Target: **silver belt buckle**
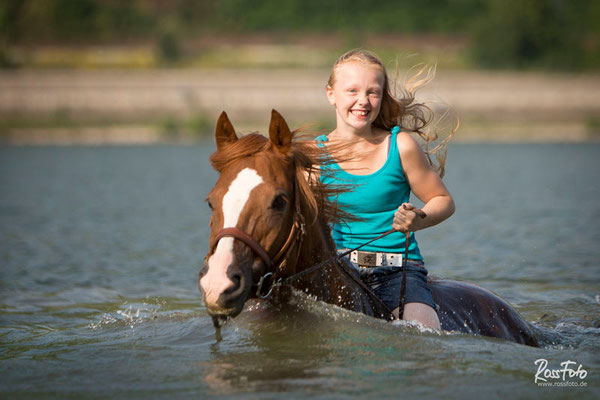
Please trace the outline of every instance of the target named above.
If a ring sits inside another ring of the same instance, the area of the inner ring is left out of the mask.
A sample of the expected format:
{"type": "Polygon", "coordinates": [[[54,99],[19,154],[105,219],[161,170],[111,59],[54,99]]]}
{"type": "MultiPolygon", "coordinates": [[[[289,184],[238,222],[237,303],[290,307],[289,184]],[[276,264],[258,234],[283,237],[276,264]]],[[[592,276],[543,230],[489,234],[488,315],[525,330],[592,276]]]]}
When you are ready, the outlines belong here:
{"type": "Polygon", "coordinates": [[[401,253],[383,253],[375,252],[353,251],[350,255],[350,260],[355,263],[361,266],[367,266],[371,267],[380,266],[402,266],[402,262],[403,256],[401,253]]]}
{"type": "Polygon", "coordinates": [[[398,266],[402,265],[402,254],[386,253],[377,253],[369,251],[358,251],[354,250],[350,255],[350,260],[354,263],[359,265],[363,265],[371,267],[375,267],[398,266]]]}
{"type": "Polygon", "coordinates": [[[354,263],[360,266],[376,266],[377,262],[377,253],[371,252],[359,251],[355,250],[350,253],[350,260],[354,263]]]}
{"type": "Polygon", "coordinates": [[[385,266],[402,266],[403,254],[399,253],[387,253],[385,254],[386,262],[385,266]]]}
{"type": "Polygon", "coordinates": [[[380,260],[378,260],[380,254],[372,252],[366,252],[358,251],[357,258],[357,264],[359,265],[374,266],[378,266],[380,260]]]}

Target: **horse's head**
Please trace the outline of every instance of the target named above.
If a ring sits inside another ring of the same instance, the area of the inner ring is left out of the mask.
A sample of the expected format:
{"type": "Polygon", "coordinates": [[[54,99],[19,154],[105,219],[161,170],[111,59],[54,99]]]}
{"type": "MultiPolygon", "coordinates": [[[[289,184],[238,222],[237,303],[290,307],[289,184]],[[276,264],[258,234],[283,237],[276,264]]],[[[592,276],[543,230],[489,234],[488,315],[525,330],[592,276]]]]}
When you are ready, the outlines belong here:
{"type": "Polygon", "coordinates": [[[269,139],[258,134],[251,134],[238,139],[234,129],[226,114],[222,113],[217,123],[216,132],[217,151],[211,156],[212,165],[220,174],[218,181],[207,197],[212,213],[210,224],[210,247],[199,277],[199,288],[203,292],[206,308],[213,318],[233,317],[240,313],[247,299],[254,296],[260,278],[269,273],[281,273],[284,268],[295,268],[293,257],[298,254],[303,230],[302,211],[304,207],[299,204],[298,193],[306,190],[306,181],[298,182],[300,167],[292,149],[292,135],[284,119],[277,111],[273,110],[269,130],[269,139]]]}

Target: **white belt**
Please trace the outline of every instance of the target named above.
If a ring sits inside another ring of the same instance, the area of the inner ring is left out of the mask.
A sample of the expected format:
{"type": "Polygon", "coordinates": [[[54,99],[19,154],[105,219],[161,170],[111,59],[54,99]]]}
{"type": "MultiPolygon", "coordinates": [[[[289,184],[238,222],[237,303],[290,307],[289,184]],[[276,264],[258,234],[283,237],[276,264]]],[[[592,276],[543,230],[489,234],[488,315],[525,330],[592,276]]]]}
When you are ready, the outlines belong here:
{"type": "Polygon", "coordinates": [[[360,266],[367,266],[371,267],[380,266],[402,266],[403,254],[399,253],[388,253],[374,252],[360,251],[356,250],[350,253],[350,261],[359,265],[360,266]]]}

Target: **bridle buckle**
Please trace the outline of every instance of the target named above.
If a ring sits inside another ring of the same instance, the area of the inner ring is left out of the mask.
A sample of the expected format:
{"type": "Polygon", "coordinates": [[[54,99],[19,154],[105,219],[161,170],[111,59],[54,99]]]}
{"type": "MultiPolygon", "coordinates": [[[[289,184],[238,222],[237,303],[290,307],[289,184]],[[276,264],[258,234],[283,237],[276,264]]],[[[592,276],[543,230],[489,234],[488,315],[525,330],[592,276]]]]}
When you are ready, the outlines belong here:
{"type": "Polygon", "coordinates": [[[262,276],[259,280],[258,284],[257,285],[256,296],[265,299],[269,297],[273,289],[274,285],[274,284],[267,285],[266,287],[270,290],[265,294],[262,293],[265,280],[270,278],[273,276],[273,272],[268,272],[262,276]]]}

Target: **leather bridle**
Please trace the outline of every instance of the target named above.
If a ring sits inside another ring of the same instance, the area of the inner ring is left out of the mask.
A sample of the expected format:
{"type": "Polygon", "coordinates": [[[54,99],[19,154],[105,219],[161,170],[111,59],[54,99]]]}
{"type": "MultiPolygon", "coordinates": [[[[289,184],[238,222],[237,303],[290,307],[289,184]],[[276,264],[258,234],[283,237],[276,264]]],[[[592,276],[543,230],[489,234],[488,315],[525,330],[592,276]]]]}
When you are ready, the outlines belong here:
{"type": "Polygon", "coordinates": [[[254,239],[249,235],[236,227],[227,227],[220,230],[216,235],[209,254],[213,254],[220,239],[227,237],[231,237],[240,241],[247,245],[253,252],[263,260],[267,272],[257,282],[252,285],[257,286],[256,295],[262,297],[266,297],[270,294],[270,290],[277,274],[281,272],[294,245],[296,245],[296,255],[295,264],[297,264],[300,254],[302,241],[306,233],[304,217],[303,217],[299,201],[299,189],[297,180],[295,180],[294,191],[294,203],[295,207],[292,226],[288,237],[281,248],[272,259],[265,249],[254,239]]]}
{"type": "MultiPolygon", "coordinates": [[[[299,258],[303,239],[306,234],[305,223],[299,200],[299,189],[297,179],[294,183],[294,209],[293,222],[288,237],[281,248],[272,259],[267,252],[257,241],[237,227],[229,227],[221,229],[216,235],[209,254],[213,254],[220,239],[230,237],[239,240],[245,244],[258,256],[263,260],[267,272],[252,286],[256,287],[256,297],[268,298],[275,285],[289,284],[305,275],[315,271],[334,261],[342,258],[351,252],[361,248],[394,232],[396,229],[391,229],[375,238],[343,253],[334,256],[301,272],[297,272],[287,277],[277,277],[281,273],[292,249],[296,244],[296,252],[294,268],[296,268],[299,258]]],[[[392,313],[380,299],[354,274],[348,274],[375,302],[379,303],[382,309],[386,311],[386,319],[394,320],[392,313]]],[[[406,272],[406,257],[408,253],[408,234],[407,232],[405,253],[403,259],[403,269],[401,293],[400,315],[402,315],[405,302],[406,272]]],[[[218,317],[213,317],[213,322],[218,329],[219,326],[218,317]]]]}

